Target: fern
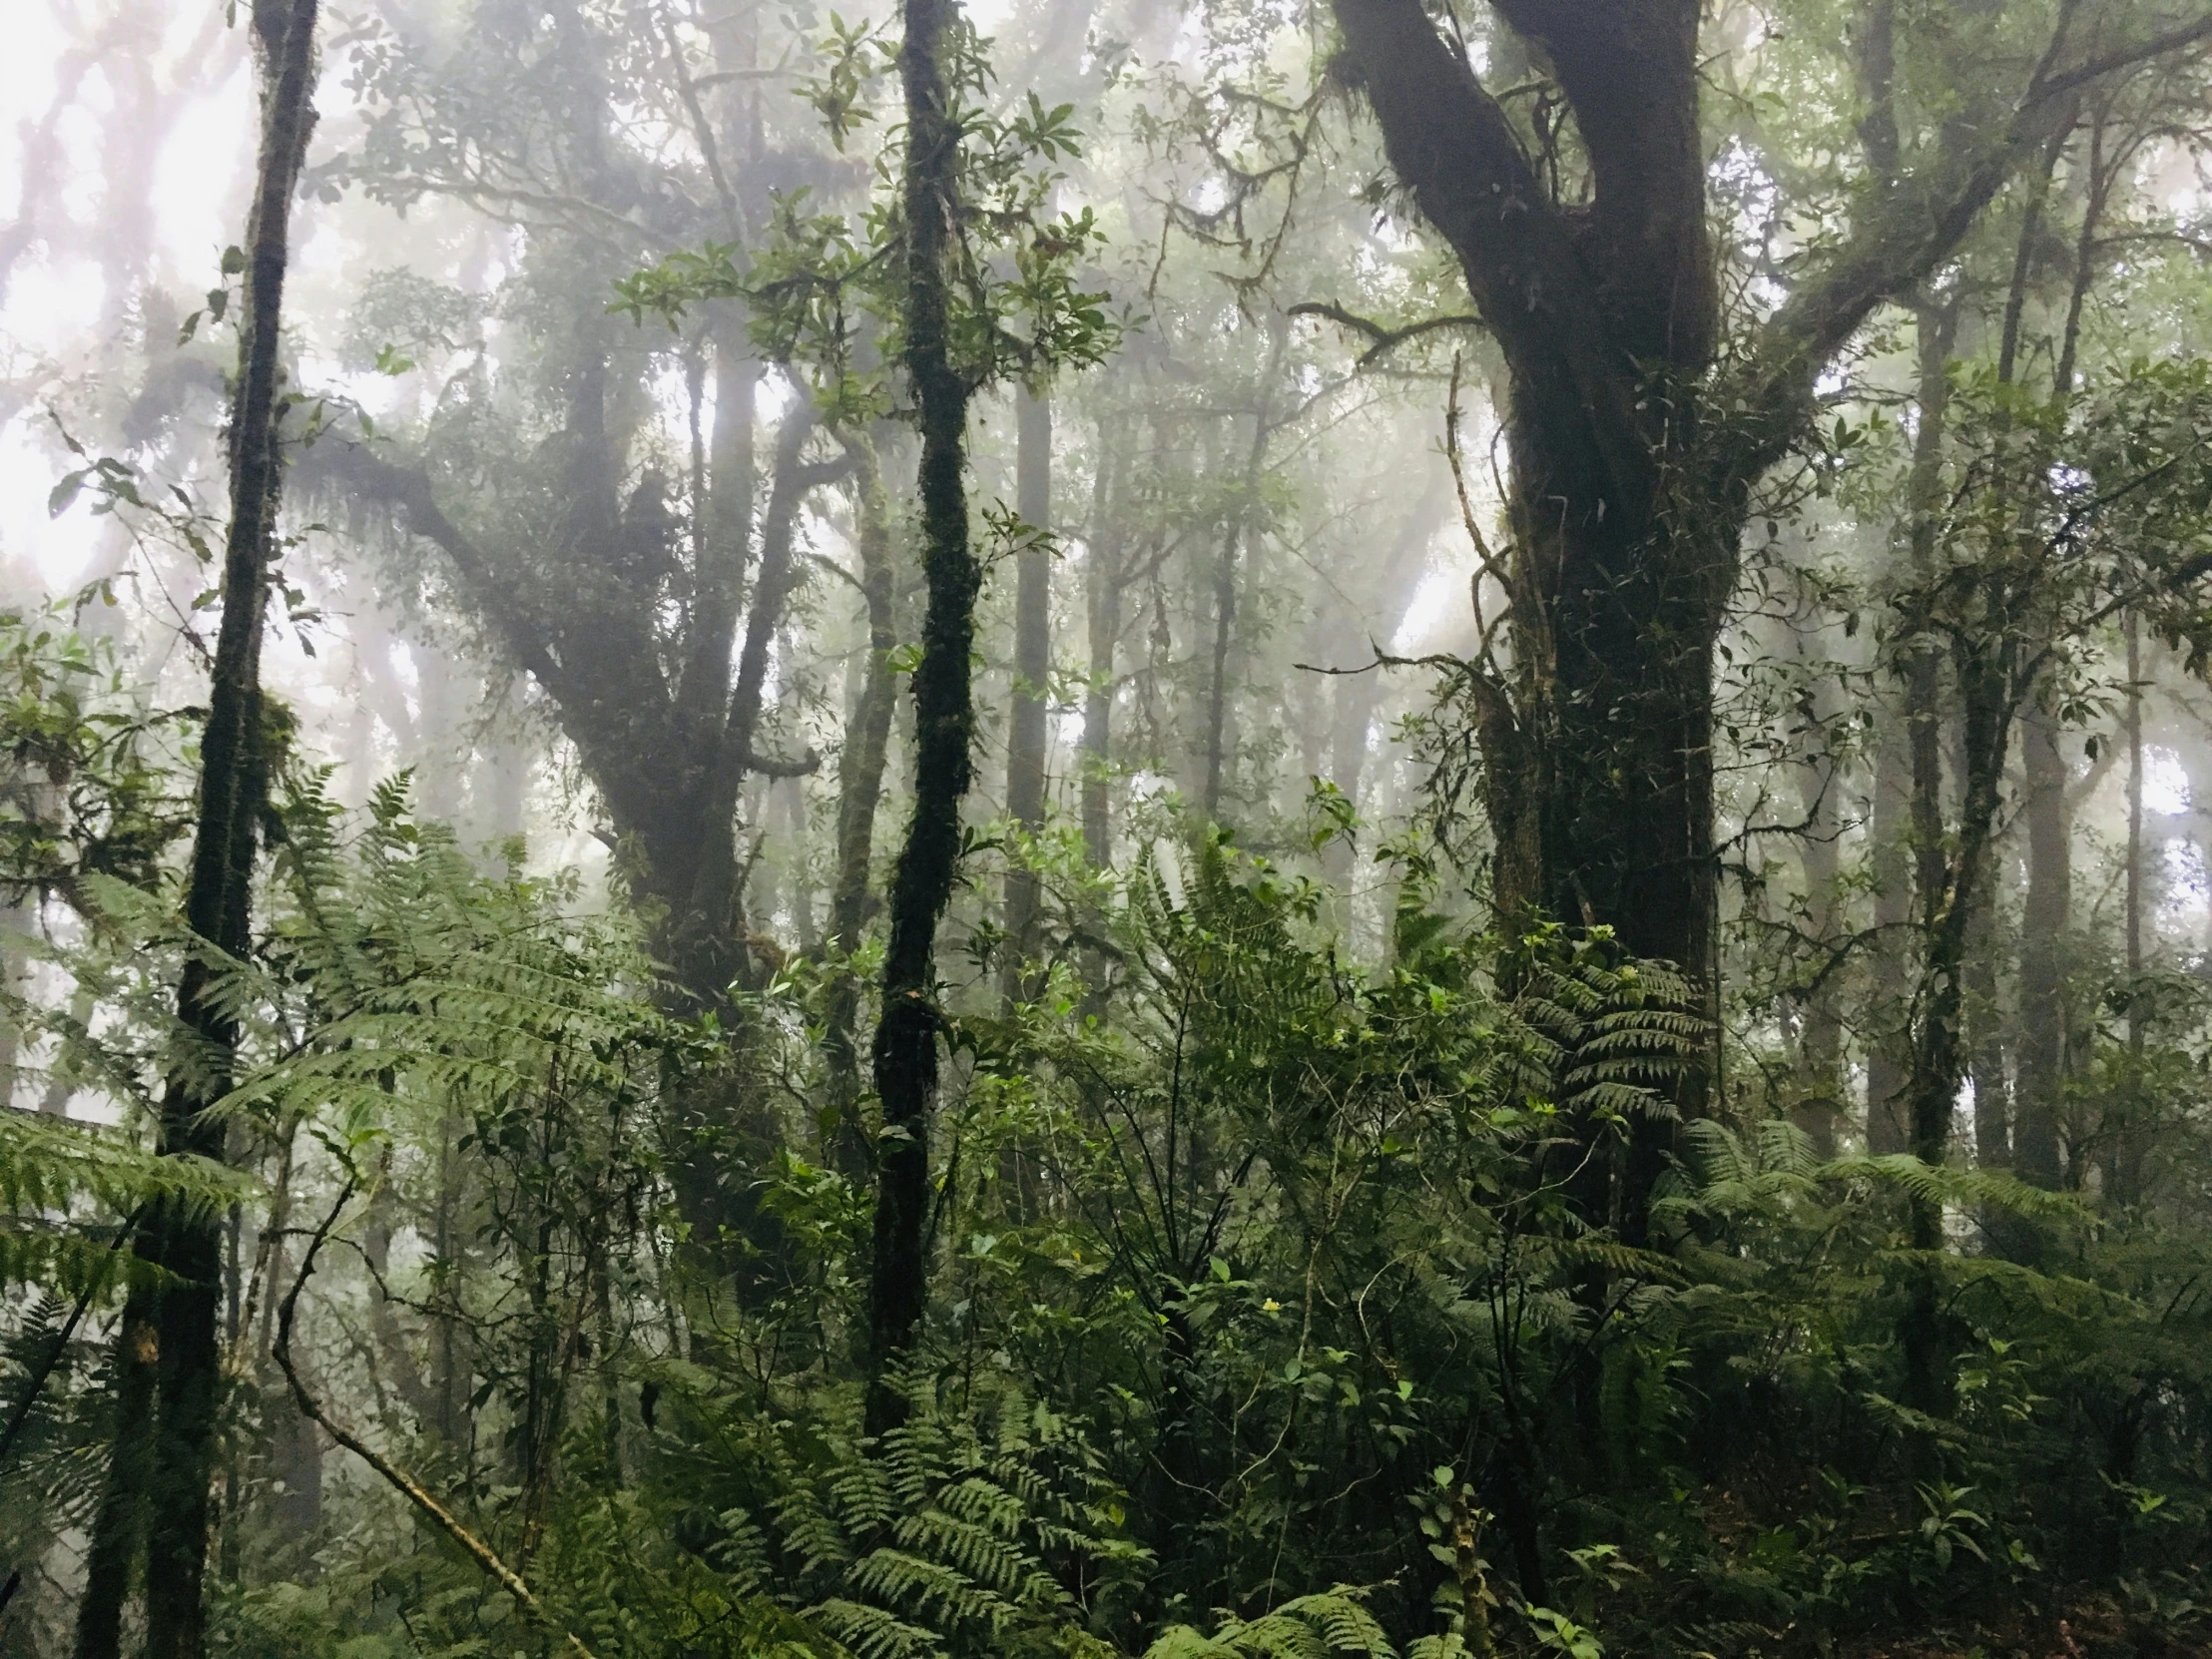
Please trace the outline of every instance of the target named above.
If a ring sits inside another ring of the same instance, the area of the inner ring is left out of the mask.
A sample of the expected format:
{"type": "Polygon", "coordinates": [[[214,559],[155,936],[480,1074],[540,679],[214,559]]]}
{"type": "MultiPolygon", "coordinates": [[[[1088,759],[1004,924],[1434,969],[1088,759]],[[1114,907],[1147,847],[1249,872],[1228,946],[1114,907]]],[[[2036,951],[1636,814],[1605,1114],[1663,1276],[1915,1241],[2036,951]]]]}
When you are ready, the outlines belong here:
{"type": "MultiPolygon", "coordinates": [[[[1187,1625],[1174,1625],[1163,1631],[1145,1651],[1144,1659],[1332,1659],[1336,1655],[1364,1655],[1371,1659],[1395,1659],[1395,1652],[1365,1603],[1364,1592],[1341,1585],[1332,1591],[1298,1597],[1251,1621],[1224,1613],[1210,1635],[1187,1625]]],[[[1423,1653],[1440,1652],[1440,1647],[1429,1647],[1423,1653]]]]}

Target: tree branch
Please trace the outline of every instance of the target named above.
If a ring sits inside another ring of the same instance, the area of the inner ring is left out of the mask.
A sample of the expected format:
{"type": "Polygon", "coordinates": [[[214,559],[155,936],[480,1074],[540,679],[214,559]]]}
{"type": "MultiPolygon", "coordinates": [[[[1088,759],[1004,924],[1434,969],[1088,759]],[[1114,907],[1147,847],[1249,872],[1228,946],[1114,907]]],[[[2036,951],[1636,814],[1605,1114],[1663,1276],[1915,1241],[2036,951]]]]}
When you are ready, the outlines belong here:
{"type": "Polygon", "coordinates": [[[498,581],[489,558],[438,507],[427,473],[418,467],[400,466],[374,453],[365,442],[337,446],[335,459],[325,463],[329,478],[363,496],[399,510],[408,530],[444,550],[460,577],[517,660],[555,696],[561,695],[568,681],[552,655],[540,631],[516,601],[510,585],[498,581]]]}
{"type": "Polygon", "coordinates": [[[2212,39],[2212,17],[2202,18],[2055,73],[2075,7],[2064,6],[2049,43],[1995,142],[1976,148],[1971,123],[1949,124],[1933,163],[1912,171],[1886,193],[1877,217],[1784,304],[1764,328],[1744,381],[1744,401],[1762,417],[1733,463],[1737,478],[1752,476],[1780,457],[1810,401],[1815,374],[1880,305],[1923,281],[1954,249],[2025,157],[2051,140],[2054,129],[2070,119],[2072,95],[2093,81],[2212,39]]]}
{"type": "Polygon", "coordinates": [[[553,1635],[564,1639],[569,1651],[580,1659],[597,1659],[592,1650],[553,1616],[525,1580],[423,1485],[334,1419],[309,1393],[291,1357],[290,1344],[297,1302],[314,1269],[316,1258],[356,1187],[349,1176],[331,1210],[313,1232],[299,1270],[279,1308],[277,1337],[272,1354],[285,1378],[299,1410],[343,1447],[351,1451],[427,1517],[510,1595],[529,1617],[553,1635]]]}
{"type": "Polygon", "coordinates": [[[1356,368],[1364,369],[1400,344],[1430,332],[1455,327],[1483,327],[1483,318],[1468,312],[1433,316],[1396,328],[1389,328],[1350,311],[1337,302],[1307,301],[1288,306],[1287,314],[1294,316],[1312,315],[1326,318],[1367,337],[1373,343],[1356,361],[1356,368]]]}

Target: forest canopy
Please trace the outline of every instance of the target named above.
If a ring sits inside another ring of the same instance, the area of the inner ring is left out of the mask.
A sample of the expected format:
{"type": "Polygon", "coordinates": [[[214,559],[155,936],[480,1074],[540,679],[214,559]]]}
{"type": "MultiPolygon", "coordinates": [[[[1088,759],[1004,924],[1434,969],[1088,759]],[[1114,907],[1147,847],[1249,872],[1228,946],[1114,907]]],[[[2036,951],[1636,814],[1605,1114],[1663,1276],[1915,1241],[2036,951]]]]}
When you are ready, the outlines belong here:
{"type": "Polygon", "coordinates": [[[16,23],[0,78],[0,1656],[653,1659],[2150,1659],[2212,1648],[2212,17],[2195,0],[61,0],[16,23]]]}

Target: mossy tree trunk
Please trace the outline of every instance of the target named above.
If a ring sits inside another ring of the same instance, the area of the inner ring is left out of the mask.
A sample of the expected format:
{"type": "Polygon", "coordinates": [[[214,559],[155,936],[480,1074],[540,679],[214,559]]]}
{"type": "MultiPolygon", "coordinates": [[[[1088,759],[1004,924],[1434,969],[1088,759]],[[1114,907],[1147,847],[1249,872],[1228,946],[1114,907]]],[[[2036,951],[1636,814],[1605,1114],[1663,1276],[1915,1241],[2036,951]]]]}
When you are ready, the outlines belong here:
{"type": "Polygon", "coordinates": [[[870,1284],[866,1431],[878,1436],[902,1420],[906,1404],[895,1375],[918,1333],[925,1301],[930,1117],[937,1080],[938,1014],[933,965],[936,930],[956,879],[961,843],[960,808],[970,783],[974,716],[969,668],[981,571],[970,542],[964,473],[969,384],[951,359],[949,268],[955,256],[960,130],[951,102],[946,63],[958,0],[901,0],[903,38],[898,57],[908,127],[901,203],[905,222],[905,366],[918,407],[920,548],[927,595],[920,659],[914,673],[915,773],[912,809],[888,897],[889,926],[872,1068],[883,1115],[870,1284]]]}
{"type": "MultiPolygon", "coordinates": [[[[315,0],[257,0],[251,25],[263,61],[262,136],[246,249],[239,365],[230,432],[231,517],[222,576],[222,608],[202,750],[198,819],[185,909],[199,947],[187,957],[179,990],[180,1044],[165,1087],[158,1135],[164,1153],[222,1159],[225,1135],[205,1113],[231,1086],[239,1033],[217,989],[218,963],[249,950],[254,835],[267,796],[272,743],[259,674],[265,612],[281,480],[279,358],[289,209],[313,119],[315,0]]],[[[168,1277],[164,1289],[134,1291],[119,1329],[114,1459],[92,1541],[75,1645],[82,1659],[108,1659],[119,1651],[122,1609],[141,1527],[146,1555],[146,1653],[150,1659],[197,1659],[206,1652],[204,1594],[220,1384],[219,1323],[223,1290],[222,1218],[173,1201],[152,1205],[133,1241],[139,1254],[168,1277]]]]}

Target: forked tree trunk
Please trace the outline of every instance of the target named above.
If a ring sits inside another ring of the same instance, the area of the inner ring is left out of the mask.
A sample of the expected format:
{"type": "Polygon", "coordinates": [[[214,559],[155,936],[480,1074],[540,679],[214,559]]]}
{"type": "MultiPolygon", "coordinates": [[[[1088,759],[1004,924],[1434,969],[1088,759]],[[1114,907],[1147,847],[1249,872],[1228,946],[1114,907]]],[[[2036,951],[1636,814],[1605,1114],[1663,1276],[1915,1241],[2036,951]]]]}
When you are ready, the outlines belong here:
{"type": "Polygon", "coordinates": [[[951,360],[948,289],[959,182],[959,124],[951,105],[944,56],[958,13],[958,0],[901,0],[903,38],[898,58],[908,124],[901,207],[905,218],[906,367],[917,401],[921,449],[917,476],[923,567],[928,593],[920,660],[914,673],[915,775],[912,811],[889,896],[889,929],[872,1066],[884,1117],[872,1243],[865,1430],[878,1436],[903,1420],[907,1404],[896,1375],[919,1330],[925,1302],[930,1115],[936,1086],[938,1029],[933,960],[936,929],[956,880],[961,840],[960,808],[970,782],[973,711],[970,667],[980,570],[970,544],[964,473],[969,387],[951,360]]]}
{"type": "Polygon", "coordinates": [[[719,713],[698,832],[700,849],[689,899],[673,929],[675,962],[687,987],[711,987],[716,996],[747,967],[739,911],[747,872],[736,845],[738,801],[749,776],[755,769],[770,654],[796,583],[795,558],[798,516],[810,494],[846,471],[846,461],[807,462],[805,447],[819,428],[815,410],[803,393],[781,427],[768,507],[762,522],[760,559],[735,678],[725,713],[719,713]]]}
{"type": "MultiPolygon", "coordinates": [[[[281,480],[278,362],[289,207],[312,122],[314,0],[259,0],[252,23],[264,62],[260,156],[248,236],[238,379],[230,434],[231,516],[222,581],[223,605],[203,740],[198,818],[185,914],[193,934],[227,956],[242,956],[250,946],[250,891],[255,828],[266,796],[270,761],[259,672],[271,553],[281,480]]],[[[91,1547],[75,1645],[82,1659],[112,1659],[120,1647],[121,1615],[138,1528],[145,1526],[147,1659],[198,1659],[206,1650],[203,1585],[210,1529],[210,1494],[220,1389],[219,1337],[223,1273],[221,1218],[173,1201],[152,1205],[134,1243],[140,1254],[170,1277],[165,1290],[133,1292],[119,1333],[114,1460],[91,1547]]],[[[235,1021],[213,993],[215,962],[198,948],[187,958],[178,995],[184,1046],[167,1080],[159,1127],[162,1151],[221,1160],[226,1136],[204,1113],[231,1085],[238,1033],[235,1021]]]]}
{"type": "MultiPolygon", "coordinates": [[[[1390,164],[1421,216],[1450,247],[1506,366],[1512,666],[1508,679],[1484,687],[1479,717],[1500,908],[1613,927],[1635,953],[1674,960],[1704,985],[1707,1014],[1716,1014],[1712,653],[1726,616],[1752,486],[1815,415],[1815,376],[1882,303],[1911,288],[1948,257],[2016,167],[2068,121],[2077,89],[2127,63],[2181,49],[2212,30],[2173,31],[2061,74],[2062,31],[2021,89],[2003,88],[1986,121],[1954,120],[1904,168],[1885,84],[1863,126],[1875,184],[1847,235],[1807,270],[1788,301],[1751,327],[1716,377],[1723,316],[1709,230],[1698,0],[1492,0],[1492,10],[1535,52],[1570,106],[1590,185],[1583,201],[1559,201],[1504,108],[1420,0],[1332,0],[1346,43],[1335,70],[1373,105],[1390,164]]],[[[1671,1143],[1671,1124],[1646,1116],[1614,1169],[1579,1197],[1586,1214],[1640,1241],[1649,1194],[1671,1143]]],[[[1679,1079],[1675,1101],[1685,1113],[1705,1110],[1716,1074],[1702,1066],[1679,1079]]]]}

